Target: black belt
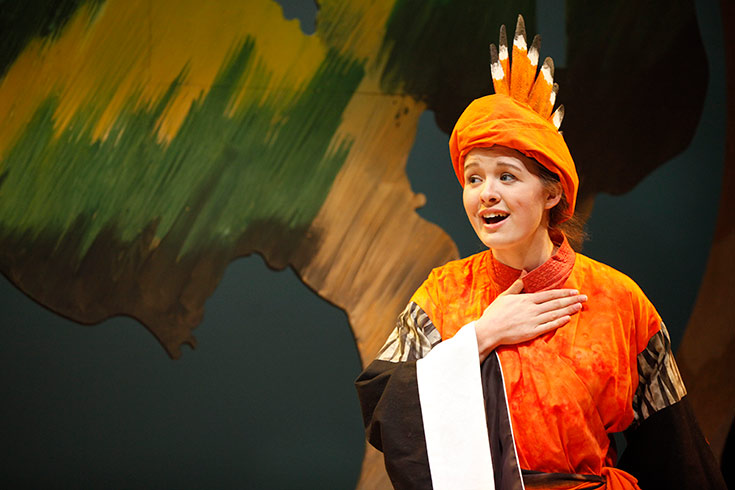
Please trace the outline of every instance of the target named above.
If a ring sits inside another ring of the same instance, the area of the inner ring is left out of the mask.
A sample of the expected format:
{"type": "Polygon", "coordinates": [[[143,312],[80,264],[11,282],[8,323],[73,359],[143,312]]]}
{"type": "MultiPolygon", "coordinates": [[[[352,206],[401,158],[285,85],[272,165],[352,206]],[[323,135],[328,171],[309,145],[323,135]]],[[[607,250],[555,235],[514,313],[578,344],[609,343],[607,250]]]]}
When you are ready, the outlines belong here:
{"type": "Polygon", "coordinates": [[[555,473],[548,473],[524,469],[522,472],[523,481],[526,488],[544,488],[548,489],[568,487],[571,484],[583,482],[598,483],[587,488],[591,490],[602,487],[606,482],[605,478],[599,475],[587,474],[555,473]]]}

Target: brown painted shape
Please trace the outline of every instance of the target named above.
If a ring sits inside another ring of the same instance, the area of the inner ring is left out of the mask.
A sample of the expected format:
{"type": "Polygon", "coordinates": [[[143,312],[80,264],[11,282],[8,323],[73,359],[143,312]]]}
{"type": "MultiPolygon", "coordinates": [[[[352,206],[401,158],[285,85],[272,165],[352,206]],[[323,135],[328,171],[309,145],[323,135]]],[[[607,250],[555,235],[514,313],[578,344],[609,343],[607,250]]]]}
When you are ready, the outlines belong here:
{"type": "Polygon", "coordinates": [[[695,306],[682,342],[677,353],[677,358],[682,375],[688,390],[688,394],[700,424],[716,456],[720,457],[735,414],[735,328],[735,311],[732,306],[735,295],[735,34],[731,28],[735,23],[735,3],[725,0],[721,2],[726,67],[727,111],[725,158],[721,197],[715,234],[707,266],[695,306]]]}
{"type": "MultiPolygon", "coordinates": [[[[307,235],[320,236],[318,247],[306,246],[292,261],[302,280],[324,298],[346,311],[357,343],[363,365],[367,365],[375,356],[394,326],[396,317],[432,268],[458,256],[456,247],[448,235],[437,226],[420,218],[414,210],[424,204],[424,196],[413,194],[405,172],[406,160],[413,141],[419,116],[426,109],[423,104],[408,96],[376,96],[376,81],[367,78],[345,112],[345,122],[361,121],[360,125],[342,128],[356,137],[346,162],[338,175],[326,201],[307,235]],[[360,118],[350,116],[360,114],[360,118]]],[[[384,468],[382,453],[367,445],[358,489],[383,489],[391,486],[384,468]]]]}

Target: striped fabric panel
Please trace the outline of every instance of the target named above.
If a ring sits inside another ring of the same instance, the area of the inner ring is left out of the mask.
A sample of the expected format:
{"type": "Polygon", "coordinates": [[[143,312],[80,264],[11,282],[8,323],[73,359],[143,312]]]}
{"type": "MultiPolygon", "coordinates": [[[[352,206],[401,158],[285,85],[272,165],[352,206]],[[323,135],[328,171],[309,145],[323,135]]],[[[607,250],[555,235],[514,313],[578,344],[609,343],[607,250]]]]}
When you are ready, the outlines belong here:
{"type": "Polygon", "coordinates": [[[410,302],[398,318],[395,328],[378,354],[376,359],[385,361],[396,362],[414,361],[423,358],[437,344],[441,341],[441,336],[426,313],[415,302],[410,302]]]}
{"type": "Polygon", "coordinates": [[[686,390],[682,380],[671,349],[671,344],[669,335],[665,325],[661,322],[661,329],[649,341],[646,349],[638,355],[637,360],[639,379],[639,386],[633,398],[633,407],[635,415],[634,426],[647,418],[652,414],[681,400],[686,394],[686,390]]]}

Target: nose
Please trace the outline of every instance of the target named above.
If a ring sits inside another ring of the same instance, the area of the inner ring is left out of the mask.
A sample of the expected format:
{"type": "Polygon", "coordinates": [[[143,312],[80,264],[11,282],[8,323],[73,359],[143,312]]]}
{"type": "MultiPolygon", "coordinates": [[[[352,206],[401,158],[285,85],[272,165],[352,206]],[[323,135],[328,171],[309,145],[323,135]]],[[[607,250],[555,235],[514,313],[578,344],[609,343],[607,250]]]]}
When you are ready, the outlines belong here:
{"type": "Polygon", "coordinates": [[[484,183],[480,195],[480,199],[483,203],[488,204],[493,204],[499,202],[500,199],[494,179],[487,179],[484,183]]]}

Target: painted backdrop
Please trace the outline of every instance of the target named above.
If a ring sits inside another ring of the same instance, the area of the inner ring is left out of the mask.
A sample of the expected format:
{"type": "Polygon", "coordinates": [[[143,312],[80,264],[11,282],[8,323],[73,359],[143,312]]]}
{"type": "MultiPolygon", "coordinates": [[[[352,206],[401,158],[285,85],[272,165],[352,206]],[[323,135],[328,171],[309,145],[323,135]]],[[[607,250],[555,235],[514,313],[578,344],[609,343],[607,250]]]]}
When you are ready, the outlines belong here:
{"type": "MultiPolygon", "coordinates": [[[[468,101],[491,92],[487,67],[487,43],[496,40],[499,24],[514,25],[517,12],[525,15],[529,32],[537,32],[537,3],[407,0],[320,2],[314,34],[304,33],[297,20],[287,20],[279,3],[267,0],[201,2],[100,0],[53,2],[2,4],[3,43],[0,71],[0,270],[13,284],[40,304],[78,323],[94,324],[119,314],[133,317],[151,332],[172,358],[181,357],[181,345],[197,345],[192,332],[202,321],[206,305],[233,259],[258,252],[274,270],[290,266],[310,290],[346,312],[362,361],[370,360],[392,327],[394,317],[431,268],[459,255],[458,247],[445,230],[415,212],[433,198],[431,191],[416,194],[405,170],[422,114],[431,110],[438,128],[447,133],[468,101]]],[[[567,37],[556,77],[567,113],[563,128],[582,177],[580,207],[584,216],[592,214],[598,194],[625,195],[688,147],[700,122],[708,81],[708,66],[692,2],[588,4],[569,0],[562,10],[567,37]]],[[[380,488],[385,483],[378,453],[367,451],[360,486],[380,488]]],[[[705,368],[684,347],[683,369],[693,378],[704,371],[726,373],[716,359],[705,368]]],[[[732,402],[713,414],[712,430],[730,426],[732,402]]],[[[295,321],[284,329],[310,328],[295,321]]],[[[723,399],[733,400],[729,381],[723,399]]],[[[242,328],[257,329],[258,325],[242,321],[242,328]]]]}

